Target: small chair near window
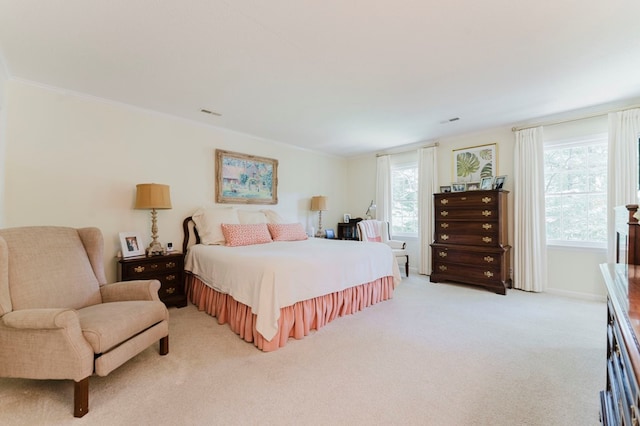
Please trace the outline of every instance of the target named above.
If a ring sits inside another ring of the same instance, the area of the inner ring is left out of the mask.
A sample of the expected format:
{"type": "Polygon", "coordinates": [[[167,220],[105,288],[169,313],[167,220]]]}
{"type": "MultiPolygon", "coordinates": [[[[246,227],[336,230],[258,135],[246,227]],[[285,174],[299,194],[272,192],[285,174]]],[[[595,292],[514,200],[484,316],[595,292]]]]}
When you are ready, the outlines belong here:
{"type": "Polygon", "coordinates": [[[406,248],[406,242],[398,240],[391,240],[390,233],[389,222],[374,220],[364,220],[357,223],[359,237],[361,241],[374,242],[381,242],[390,246],[399,264],[405,263],[405,271],[407,278],[409,275],[409,257],[406,248]]]}

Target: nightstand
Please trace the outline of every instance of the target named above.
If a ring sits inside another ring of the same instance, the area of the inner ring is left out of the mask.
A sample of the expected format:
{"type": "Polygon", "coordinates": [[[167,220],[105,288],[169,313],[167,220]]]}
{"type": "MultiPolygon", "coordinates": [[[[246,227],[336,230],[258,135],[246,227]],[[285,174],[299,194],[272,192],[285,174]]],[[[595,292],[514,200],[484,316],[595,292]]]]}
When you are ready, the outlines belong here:
{"type": "Polygon", "coordinates": [[[174,252],[163,255],[151,256],[142,256],[119,259],[118,264],[118,280],[123,281],[149,279],[156,279],[160,281],[161,287],[158,292],[160,299],[168,306],[183,307],[187,305],[187,299],[184,290],[184,253],[174,252]]]}

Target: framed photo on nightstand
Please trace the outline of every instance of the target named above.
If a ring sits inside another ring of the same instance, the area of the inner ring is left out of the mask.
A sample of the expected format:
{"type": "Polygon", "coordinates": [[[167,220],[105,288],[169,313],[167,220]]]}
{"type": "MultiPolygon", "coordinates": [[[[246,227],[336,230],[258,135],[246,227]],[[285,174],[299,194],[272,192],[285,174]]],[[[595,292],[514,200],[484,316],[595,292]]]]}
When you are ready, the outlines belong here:
{"type": "Polygon", "coordinates": [[[143,241],[140,234],[135,232],[120,232],[119,235],[121,245],[122,257],[125,258],[137,256],[141,256],[145,255],[145,250],[143,241]]]}

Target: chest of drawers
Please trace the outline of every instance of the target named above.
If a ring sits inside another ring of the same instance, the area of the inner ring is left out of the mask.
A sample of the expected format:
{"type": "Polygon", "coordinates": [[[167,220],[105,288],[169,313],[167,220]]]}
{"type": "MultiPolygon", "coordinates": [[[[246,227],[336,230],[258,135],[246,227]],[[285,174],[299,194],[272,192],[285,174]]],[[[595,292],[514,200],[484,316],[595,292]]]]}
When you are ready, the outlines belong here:
{"type": "Polygon", "coordinates": [[[434,240],[432,246],[432,273],[430,278],[432,282],[452,281],[482,286],[502,295],[506,294],[506,289],[511,287],[510,250],[508,243],[507,211],[508,191],[483,190],[452,193],[444,193],[434,194],[434,213],[435,217],[434,240]]]}

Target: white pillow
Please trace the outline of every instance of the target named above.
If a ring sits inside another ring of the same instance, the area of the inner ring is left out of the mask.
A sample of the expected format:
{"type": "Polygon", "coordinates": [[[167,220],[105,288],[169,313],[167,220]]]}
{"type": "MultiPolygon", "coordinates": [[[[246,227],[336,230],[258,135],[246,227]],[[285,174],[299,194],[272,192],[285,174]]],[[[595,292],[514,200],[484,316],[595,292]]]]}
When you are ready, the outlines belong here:
{"type": "Polygon", "coordinates": [[[261,211],[253,210],[237,210],[239,222],[241,224],[257,224],[268,223],[267,216],[261,211]]]}
{"type": "Polygon", "coordinates": [[[266,217],[268,221],[268,223],[275,224],[283,224],[287,223],[284,218],[281,217],[276,211],[267,209],[260,210],[266,217]]]}
{"type": "Polygon", "coordinates": [[[221,226],[222,223],[233,224],[239,224],[238,213],[236,209],[231,207],[225,208],[199,208],[192,216],[202,244],[211,245],[225,245],[225,240],[221,226]]]}

